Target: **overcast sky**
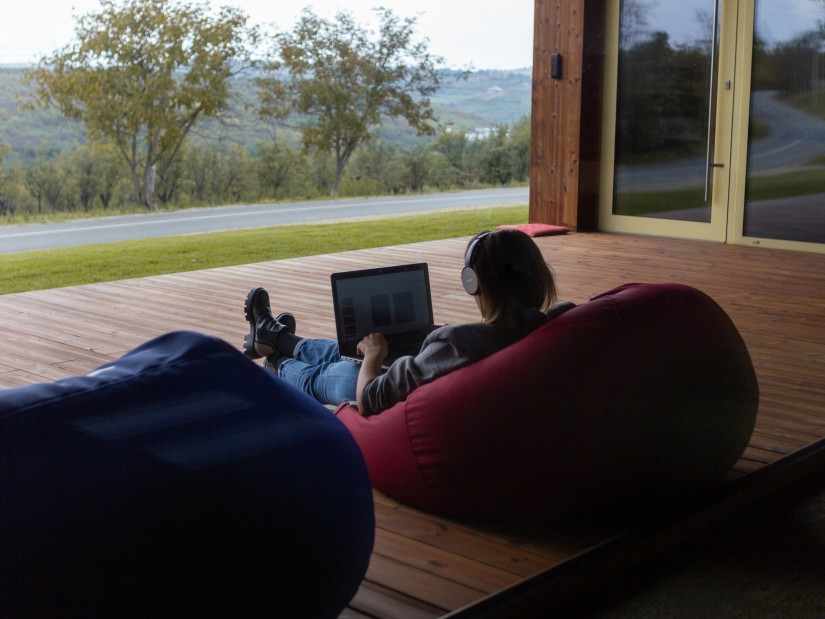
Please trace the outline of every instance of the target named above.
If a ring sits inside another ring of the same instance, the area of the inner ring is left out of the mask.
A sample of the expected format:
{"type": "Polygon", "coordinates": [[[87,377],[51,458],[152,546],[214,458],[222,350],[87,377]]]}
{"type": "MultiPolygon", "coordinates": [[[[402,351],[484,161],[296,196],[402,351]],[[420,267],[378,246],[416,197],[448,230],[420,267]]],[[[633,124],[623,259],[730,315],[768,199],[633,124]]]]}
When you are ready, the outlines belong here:
{"type": "MultiPolygon", "coordinates": [[[[532,66],[533,0],[518,0],[504,3],[473,0],[349,0],[345,2],[330,0],[283,1],[269,0],[210,0],[213,6],[227,4],[240,7],[250,16],[252,23],[261,25],[274,24],[281,29],[289,29],[304,6],[312,6],[319,15],[330,17],[340,8],[351,11],[362,24],[374,23],[371,8],[378,6],[389,8],[401,17],[418,17],[417,31],[421,38],[430,38],[430,52],[443,56],[450,67],[462,67],[471,63],[476,69],[514,69],[532,66]]],[[[96,11],[99,7],[99,0],[4,0],[0,15],[0,63],[34,63],[41,57],[70,42],[74,33],[74,16],[96,11]]]]}
{"type": "MultiPolygon", "coordinates": [[[[215,6],[225,3],[240,7],[249,15],[252,23],[260,25],[274,24],[281,29],[289,29],[303,7],[311,5],[318,14],[331,18],[341,8],[351,11],[362,24],[374,23],[372,7],[385,6],[401,17],[417,17],[419,36],[429,38],[431,52],[445,57],[449,66],[459,68],[472,64],[475,69],[514,69],[532,66],[532,48],[534,0],[515,0],[508,2],[482,2],[477,0],[227,0],[208,0],[215,6]]],[[[70,42],[74,32],[74,16],[92,12],[99,8],[99,0],[2,0],[3,7],[0,11],[0,63],[34,63],[41,57],[70,42]]],[[[825,0],[765,0],[759,3],[762,35],[770,41],[783,40],[812,27],[825,16],[825,0]]],[[[650,23],[669,31],[674,42],[697,35],[696,9],[712,11],[712,0],[638,0],[645,4],[650,23]]]]}

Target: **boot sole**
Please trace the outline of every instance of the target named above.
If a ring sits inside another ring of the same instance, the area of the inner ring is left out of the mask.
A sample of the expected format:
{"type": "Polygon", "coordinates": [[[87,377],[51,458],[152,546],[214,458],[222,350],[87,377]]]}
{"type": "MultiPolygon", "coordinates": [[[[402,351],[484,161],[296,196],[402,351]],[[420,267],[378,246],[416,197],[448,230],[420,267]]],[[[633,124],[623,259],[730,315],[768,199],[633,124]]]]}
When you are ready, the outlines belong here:
{"type": "Polygon", "coordinates": [[[264,289],[259,287],[251,290],[248,294],[245,301],[244,308],[245,319],[249,324],[249,332],[244,338],[244,355],[251,359],[257,359],[262,357],[255,351],[255,341],[256,321],[253,309],[255,297],[264,289]]]}

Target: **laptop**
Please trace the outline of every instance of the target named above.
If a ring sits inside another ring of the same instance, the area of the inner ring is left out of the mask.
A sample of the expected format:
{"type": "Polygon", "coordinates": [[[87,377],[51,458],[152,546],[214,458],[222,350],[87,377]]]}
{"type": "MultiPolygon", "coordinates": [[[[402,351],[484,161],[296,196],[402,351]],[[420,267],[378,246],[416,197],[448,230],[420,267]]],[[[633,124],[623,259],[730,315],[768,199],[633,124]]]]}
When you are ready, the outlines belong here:
{"type": "Polygon", "coordinates": [[[367,335],[374,332],[381,332],[387,338],[389,353],[383,364],[384,371],[400,356],[417,354],[433,323],[433,313],[427,263],[418,263],[335,273],[331,274],[331,283],[338,344],[341,358],[358,363],[363,362],[357,351],[357,344],[367,335]]]}

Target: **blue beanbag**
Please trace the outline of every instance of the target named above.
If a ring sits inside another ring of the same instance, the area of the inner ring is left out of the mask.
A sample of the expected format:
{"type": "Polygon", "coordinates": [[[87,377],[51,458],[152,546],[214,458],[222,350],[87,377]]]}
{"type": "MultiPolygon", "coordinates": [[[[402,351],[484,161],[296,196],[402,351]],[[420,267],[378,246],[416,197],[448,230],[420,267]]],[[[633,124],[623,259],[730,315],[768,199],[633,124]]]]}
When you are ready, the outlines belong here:
{"type": "Polygon", "coordinates": [[[354,595],[366,571],[374,539],[374,512],[369,478],[360,451],[346,429],[327,409],[275,378],[221,340],[190,332],[175,332],[151,341],[86,376],[0,392],[0,616],[203,616],[336,617],[354,595]]]}

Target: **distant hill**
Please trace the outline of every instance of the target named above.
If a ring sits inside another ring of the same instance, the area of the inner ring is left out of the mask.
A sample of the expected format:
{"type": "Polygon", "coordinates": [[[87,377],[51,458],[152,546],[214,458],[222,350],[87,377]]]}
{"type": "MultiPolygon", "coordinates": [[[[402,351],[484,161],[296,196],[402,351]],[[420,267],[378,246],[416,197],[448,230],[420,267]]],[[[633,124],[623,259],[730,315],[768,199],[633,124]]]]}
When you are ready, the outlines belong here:
{"type": "MultiPolygon", "coordinates": [[[[431,98],[438,118],[456,131],[483,134],[486,128],[512,123],[530,114],[531,96],[531,68],[512,71],[478,71],[471,73],[467,79],[456,81],[454,73],[445,73],[440,90],[431,98]]],[[[28,95],[27,87],[20,82],[26,68],[15,65],[0,65],[0,143],[8,144],[12,149],[11,158],[16,161],[26,160],[41,154],[70,150],[75,144],[84,142],[83,125],[65,119],[55,110],[22,110],[20,104],[28,95]]],[[[197,128],[202,139],[215,140],[251,147],[258,142],[268,140],[270,134],[266,125],[258,119],[254,111],[256,95],[251,79],[247,77],[235,79],[233,108],[220,123],[215,122],[205,123],[197,128]]],[[[412,130],[400,123],[387,122],[380,132],[381,138],[405,148],[419,141],[412,130]]]]}

